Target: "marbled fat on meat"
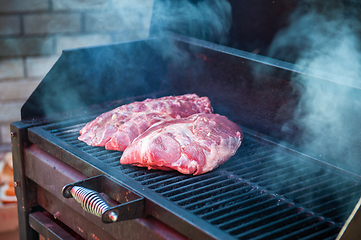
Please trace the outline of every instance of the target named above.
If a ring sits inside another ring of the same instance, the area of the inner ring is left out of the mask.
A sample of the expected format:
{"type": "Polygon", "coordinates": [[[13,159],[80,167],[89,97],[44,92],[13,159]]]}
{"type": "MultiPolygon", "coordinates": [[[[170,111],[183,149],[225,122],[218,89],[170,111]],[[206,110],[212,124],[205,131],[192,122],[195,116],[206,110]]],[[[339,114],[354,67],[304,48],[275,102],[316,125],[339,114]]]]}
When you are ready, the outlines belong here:
{"type": "Polygon", "coordinates": [[[234,155],[241,144],[243,137],[241,129],[234,123],[224,116],[216,114],[211,114],[199,113],[183,119],[173,119],[160,122],[154,125],[133,141],[124,152],[120,160],[120,164],[129,164],[142,167],[146,167],[149,169],[176,170],[184,174],[190,174],[197,175],[211,171],[234,155]]]}
{"type": "Polygon", "coordinates": [[[80,135],[78,139],[92,146],[105,146],[106,149],[122,151],[139,135],[155,123],[167,119],[184,118],[196,113],[212,113],[211,103],[207,97],[200,97],[195,94],[186,94],[179,96],[169,96],[156,99],[147,99],[141,102],[135,102],[125,105],[123,105],[108,112],[102,114],[92,121],[86,124],[80,131],[80,135]]]}
{"type": "Polygon", "coordinates": [[[154,112],[142,112],[133,114],[131,120],[126,122],[118,128],[118,130],[114,133],[109,141],[105,145],[106,150],[115,150],[122,151],[133,142],[133,140],[145,131],[151,126],[155,123],[167,119],[173,119],[167,114],[160,113],[154,112]]]}

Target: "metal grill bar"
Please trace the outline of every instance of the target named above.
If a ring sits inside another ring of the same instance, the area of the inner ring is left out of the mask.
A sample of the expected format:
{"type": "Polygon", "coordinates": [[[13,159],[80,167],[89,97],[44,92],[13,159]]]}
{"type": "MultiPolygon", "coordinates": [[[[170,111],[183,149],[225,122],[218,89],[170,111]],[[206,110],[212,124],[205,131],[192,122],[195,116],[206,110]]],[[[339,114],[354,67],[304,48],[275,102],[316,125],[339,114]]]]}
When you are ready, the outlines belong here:
{"type": "Polygon", "coordinates": [[[314,224],[295,231],[283,236],[278,237],[279,240],[288,239],[292,240],[296,238],[299,239],[326,239],[324,240],[330,239],[334,240],[341,228],[337,226],[331,222],[321,222],[318,224],[314,224]]]}
{"type": "Polygon", "coordinates": [[[186,207],[186,209],[191,210],[197,210],[196,214],[200,214],[199,211],[206,209],[210,212],[214,211],[218,208],[222,208],[228,205],[232,205],[238,202],[242,202],[248,199],[252,199],[252,201],[254,201],[256,196],[259,195],[266,193],[262,191],[255,191],[255,188],[244,183],[244,187],[242,187],[238,190],[236,192],[228,193],[220,195],[215,198],[212,199],[212,201],[207,201],[203,204],[202,205],[198,204],[194,204],[186,207]]]}
{"type": "MultiPolygon", "coordinates": [[[[300,211],[301,210],[294,207],[291,207],[286,203],[278,206],[274,206],[267,210],[271,212],[264,211],[263,213],[267,217],[260,218],[256,215],[251,215],[246,218],[240,218],[230,224],[220,226],[220,228],[228,231],[232,235],[238,235],[238,238],[242,236],[242,235],[246,235],[253,231],[251,229],[259,229],[256,231],[262,231],[264,227],[271,223],[276,223],[280,219],[284,219],[293,217],[297,217],[300,211]]],[[[274,227],[277,228],[277,226],[274,227]]]]}
{"type": "Polygon", "coordinates": [[[207,182],[212,181],[213,178],[218,178],[219,174],[211,173],[213,174],[207,175],[209,176],[202,175],[197,177],[193,179],[188,176],[185,175],[181,177],[177,177],[177,179],[170,184],[168,184],[164,183],[164,186],[159,186],[159,187],[156,191],[156,192],[161,194],[166,197],[168,197],[172,196],[172,191],[182,188],[194,187],[194,185],[200,185],[200,186],[207,182]]]}
{"type": "Polygon", "coordinates": [[[169,197],[173,201],[178,201],[189,198],[190,194],[192,195],[196,195],[198,196],[204,192],[209,193],[209,190],[217,189],[219,190],[224,186],[229,186],[229,185],[234,182],[232,180],[227,178],[227,176],[222,176],[222,175],[213,178],[201,181],[194,185],[181,187],[178,189],[163,193],[163,196],[169,197]],[[195,193],[194,189],[198,190],[195,193]]]}
{"type": "Polygon", "coordinates": [[[226,192],[222,194],[217,194],[217,196],[213,197],[209,197],[206,195],[203,196],[206,197],[203,201],[192,203],[194,204],[187,204],[187,205],[186,209],[190,210],[194,210],[211,205],[212,204],[218,204],[223,201],[225,201],[229,202],[230,199],[235,198],[244,199],[242,200],[253,197],[252,198],[259,194],[261,194],[260,191],[256,192],[250,192],[253,191],[253,188],[248,186],[246,187],[242,187],[242,184],[239,184],[232,187],[240,187],[236,189],[238,190],[231,193],[227,192],[226,192]]]}
{"type": "Polygon", "coordinates": [[[336,195],[341,196],[348,193],[349,192],[353,192],[358,190],[356,186],[347,186],[347,182],[345,179],[344,181],[340,181],[339,183],[332,185],[328,185],[324,186],[316,191],[312,192],[308,192],[305,190],[297,192],[297,194],[293,195],[295,203],[303,202],[307,207],[311,207],[315,206],[323,201],[324,200],[320,201],[318,199],[325,197],[329,197],[333,195],[336,195]]]}
{"type": "Polygon", "coordinates": [[[263,238],[273,239],[277,237],[277,233],[282,232],[281,234],[287,233],[287,230],[292,231],[311,225],[316,224],[320,224],[318,219],[313,217],[308,216],[311,215],[305,211],[304,213],[292,215],[270,223],[266,224],[262,226],[262,232],[266,234],[261,234],[257,231],[261,230],[258,228],[249,231],[245,234],[238,235],[238,238],[242,239],[243,238],[248,239],[252,238],[259,239],[265,239],[263,238]]]}
{"type": "Polygon", "coordinates": [[[274,196],[270,196],[265,194],[261,192],[261,194],[254,198],[243,201],[234,205],[229,206],[225,208],[221,208],[217,210],[208,212],[205,215],[201,216],[203,219],[210,220],[212,224],[219,224],[224,223],[239,216],[245,216],[248,214],[252,214],[260,210],[264,210],[269,207],[277,205],[280,201],[274,196]]]}
{"type": "MultiPolygon", "coordinates": [[[[283,236],[282,240],[283,239],[290,239],[301,238],[304,232],[308,232],[309,233],[313,231],[311,230],[317,229],[322,230],[320,229],[325,229],[325,230],[332,226],[332,223],[326,223],[315,218],[309,218],[309,217],[300,221],[289,224],[287,226],[288,229],[294,229],[291,231],[286,231],[288,230],[284,228],[286,227],[281,227],[277,230],[261,235],[253,239],[274,239],[279,238],[283,236]],[[286,233],[289,236],[285,236],[286,233]]],[[[337,233],[340,230],[338,229],[337,233]]]]}
{"type": "MultiPolygon", "coordinates": [[[[237,231],[240,232],[239,229],[247,226],[248,228],[246,229],[251,229],[251,224],[257,225],[257,221],[261,221],[260,220],[259,216],[268,216],[271,218],[276,215],[281,213],[286,210],[289,211],[292,206],[294,205],[283,202],[275,205],[271,205],[257,211],[253,212],[247,212],[249,213],[243,215],[243,212],[240,212],[240,215],[234,215],[230,216],[222,223],[218,225],[218,227],[224,230],[226,230],[232,233],[237,234],[237,231]]],[[[263,221],[267,219],[262,219],[263,221]]],[[[293,210],[295,210],[294,207],[293,210]]],[[[246,232],[249,230],[245,231],[246,232]]]]}

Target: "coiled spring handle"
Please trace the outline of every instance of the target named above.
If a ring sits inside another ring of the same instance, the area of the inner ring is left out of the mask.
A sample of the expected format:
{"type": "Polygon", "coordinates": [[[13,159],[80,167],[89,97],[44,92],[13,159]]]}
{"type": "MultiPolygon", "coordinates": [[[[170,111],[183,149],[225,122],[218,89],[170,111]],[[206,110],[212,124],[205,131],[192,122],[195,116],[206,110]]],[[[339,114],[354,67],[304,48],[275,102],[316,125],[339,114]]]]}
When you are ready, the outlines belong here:
{"type": "Polygon", "coordinates": [[[120,221],[145,217],[145,201],[144,197],[104,175],[101,175],[90,178],[64,186],[62,190],[62,195],[66,198],[74,198],[81,206],[84,210],[100,217],[104,223],[110,223],[120,221]],[[107,203],[110,203],[116,206],[111,206],[107,203]],[[103,193],[104,199],[102,196],[99,192],[103,193]],[[110,200],[108,202],[105,199],[110,200]]]}
{"type": "MultiPolygon", "coordinates": [[[[95,191],[82,187],[77,186],[73,186],[70,190],[70,192],[74,199],[80,204],[83,209],[97,216],[101,217],[103,213],[107,211],[110,207],[100,195],[100,194],[95,191]]],[[[116,222],[118,218],[117,214],[112,211],[111,210],[108,214],[109,219],[110,219],[114,222],[116,222]]]]}

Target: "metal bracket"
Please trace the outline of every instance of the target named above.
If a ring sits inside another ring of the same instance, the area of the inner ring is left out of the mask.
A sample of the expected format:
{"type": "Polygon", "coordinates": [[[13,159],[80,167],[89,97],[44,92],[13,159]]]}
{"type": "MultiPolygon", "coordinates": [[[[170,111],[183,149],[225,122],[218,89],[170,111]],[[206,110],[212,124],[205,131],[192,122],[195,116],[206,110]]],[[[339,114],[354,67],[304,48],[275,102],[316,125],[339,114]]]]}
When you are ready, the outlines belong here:
{"type": "Polygon", "coordinates": [[[74,198],[81,206],[84,210],[100,217],[104,223],[109,223],[145,217],[145,210],[144,212],[145,201],[144,197],[125,187],[104,175],[100,175],[77,182],[69,184],[63,187],[62,193],[65,198],[74,198]]]}

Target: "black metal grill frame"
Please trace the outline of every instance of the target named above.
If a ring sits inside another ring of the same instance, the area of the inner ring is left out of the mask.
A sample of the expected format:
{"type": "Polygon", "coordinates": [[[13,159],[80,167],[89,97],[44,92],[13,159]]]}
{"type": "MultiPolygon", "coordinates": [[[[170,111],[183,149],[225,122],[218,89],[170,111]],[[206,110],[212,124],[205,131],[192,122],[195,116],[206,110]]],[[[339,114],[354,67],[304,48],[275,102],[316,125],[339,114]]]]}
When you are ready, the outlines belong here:
{"type": "Polygon", "coordinates": [[[191,238],[216,239],[269,239],[273,238],[288,239],[334,239],[337,235],[361,195],[361,179],[357,176],[297,153],[258,136],[250,130],[246,129],[243,143],[236,155],[215,170],[199,176],[185,175],[175,172],[152,170],[119,164],[121,152],[109,151],[101,147],[88,146],[77,139],[81,128],[90,118],[74,120],[30,128],[28,132],[30,141],[77,169],[89,177],[104,174],[112,177],[129,186],[148,200],[147,212],[163,221],[167,220],[167,224],[191,238]]]}

